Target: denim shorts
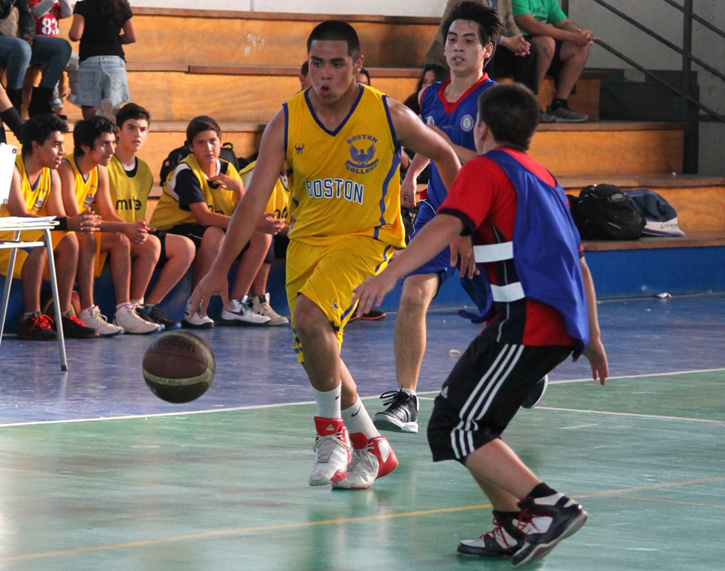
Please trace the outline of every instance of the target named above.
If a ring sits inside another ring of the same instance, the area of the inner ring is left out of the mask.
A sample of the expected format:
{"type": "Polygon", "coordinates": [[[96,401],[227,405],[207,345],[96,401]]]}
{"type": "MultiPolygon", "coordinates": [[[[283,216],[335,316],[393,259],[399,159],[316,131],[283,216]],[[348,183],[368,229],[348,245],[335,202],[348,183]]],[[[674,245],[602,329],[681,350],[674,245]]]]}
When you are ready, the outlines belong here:
{"type": "Polygon", "coordinates": [[[94,56],[80,62],[78,74],[77,89],[74,103],[79,106],[100,107],[102,99],[109,99],[115,108],[130,101],[125,63],[123,59],[117,56],[94,56]]]}

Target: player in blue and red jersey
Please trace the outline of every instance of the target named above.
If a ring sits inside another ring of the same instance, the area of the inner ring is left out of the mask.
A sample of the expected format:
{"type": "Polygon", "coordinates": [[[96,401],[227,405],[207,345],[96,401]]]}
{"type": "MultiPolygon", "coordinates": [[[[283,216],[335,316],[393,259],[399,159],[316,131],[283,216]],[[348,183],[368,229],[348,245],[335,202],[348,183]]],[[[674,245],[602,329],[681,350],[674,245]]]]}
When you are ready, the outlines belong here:
{"type": "MultiPolygon", "coordinates": [[[[457,5],[443,24],[445,43],[444,51],[451,73],[449,80],[432,84],[421,91],[419,98],[422,121],[443,137],[455,151],[461,163],[465,163],[476,155],[473,133],[479,95],[495,84],[483,70],[494,53],[496,39],[501,36],[503,25],[496,11],[469,0],[457,5]]],[[[462,260],[470,258],[470,240],[466,237],[455,242],[452,249],[446,247],[433,259],[405,276],[395,328],[394,341],[398,390],[384,393],[381,398],[386,399],[387,409],[374,415],[374,423],[379,429],[408,432],[417,432],[418,401],[415,392],[421,365],[426,347],[426,330],[425,317],[430,303],[443,283],[455,274],[459,251],[462,260]]],[[[426,198],[420,202],[413,240],[428,222],[433,219],[447,192],[435,164],[431,164],[426,198]]],[[[416,155],[401,186],[401,203],[405,206],[414,206],[416,202],[416,182],[418,176],[430,161],[421,155],[416,155]]],[[[485,289],[479,276],[468,276],[461,272],[461,283],[480,311],[485,308],[487,301],[485,289]]]]}
{"type": "Polygon", "coordinates": [[[457,362],[437,396],[427,433],[434,461],[456,459],[468,469],[493,506],[496,527],[475,540],[460,541],[458,551],[466,555],[511,557],[514,568],[536,561],[583,525],[588,515],[579,504],[542,482],[500,437],[537,381],[573,353],[575,359],[583,354],[590,362],[593,378],[604,384],[608,374],[608,364],[600,336],[592,277],[580,252],[580,236],[571,218],[563,189],[545,168],[525,154],[538,122],[539,109],[534,95],[520,83],[493,87],[481,97],[475,131],[476,145],[481,155],[464,165],[435,217],[389,268],[355,289],[361,312],[367,310],[393,288],[400,278],[434,256],[440,249],[460,235],[472,236],[475,260],[489,283],[493,306],[486,326],[457,362]]]}

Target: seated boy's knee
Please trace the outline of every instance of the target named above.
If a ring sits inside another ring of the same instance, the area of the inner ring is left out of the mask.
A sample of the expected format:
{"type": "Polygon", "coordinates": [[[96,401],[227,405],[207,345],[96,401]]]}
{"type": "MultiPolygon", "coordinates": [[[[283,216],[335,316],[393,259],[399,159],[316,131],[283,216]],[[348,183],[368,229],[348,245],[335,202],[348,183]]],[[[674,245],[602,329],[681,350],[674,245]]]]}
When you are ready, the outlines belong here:
{"type": "Polygon", "coordinates": [[[76,233],[69,233],[62,238],[53,251],[57,254],[55,255],[66,254],[78,254],[80,247],[78,238],[76,233]]]}
{"type": "Polygon", "coordinates": [[[225,232],[220,228],[209,226],[204,232],[201,243],[201,248],[220,248],[225,236],[225,232]]]}
{"type": "Polygon", "coordinates": [[[92,232],[76,232],[75,235],[79,245],[79,250],[82,252],[91,251],[95,254],[97,239],[100,239],[100,237],[97,238],[96,233],[92,232]]]}

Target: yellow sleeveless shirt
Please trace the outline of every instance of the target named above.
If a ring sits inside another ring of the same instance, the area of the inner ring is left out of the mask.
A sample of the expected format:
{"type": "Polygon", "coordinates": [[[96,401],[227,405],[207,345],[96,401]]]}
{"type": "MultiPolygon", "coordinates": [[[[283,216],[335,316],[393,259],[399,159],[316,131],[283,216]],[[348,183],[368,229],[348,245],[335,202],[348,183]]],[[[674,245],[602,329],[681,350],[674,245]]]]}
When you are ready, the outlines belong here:
{"type": "Polygon", "coordinates": [[[98,174],[99,170],[98,166],[92,168],[85,178],[77,166],[74,154],[71,153],[64,156],[64,160],[67,161],[72,168],[75,175],[75,192],[78,205],[80,212],[84,211],[87,207],[93,207],[95,202],[95,198],[98,188],[98,174]]]}
{"type": "Polygon", "coordinates": [[[346,236],[369,236],[395,247],[404,247],[404,229],[400,214],[399,179],[400,151],[388,109],[386,96],[373,88],[360,85],[360,92],[348,116],[334,132],[328,130],[318,121],[305,93],[301,92],[284,104],[286,157],[293,174],[290,192],[290,239],[297,240],[313,245],[331,244],[346,236]]]}
{"type": "MultiPolygon", "coordinates": [[[[265,208],[265,213],[273,213],[275,219],[281,219],[286,220],[288,215],[289,201],[289,192],[280,176],[277,180],[271,195],[265,208]]],[[[243,181],[245,189],[250,185],[254,169],[257,161],[253,161],[245,167],[241,169],[239,173],[243,181]]]]}
{"type": "Polygon", "coordinates": [[[110,195],[116,214],[127,222],[134,222],[146,219],[147,199],[153,184],[153,176],[147,163],[137,158],[135,173],[130,175],[118,158],[114,155],[106,169],[108,174],[110,195]]]}
{"type": "MultiPolygon", "coordinates": [[[[46,212],[46,202],[51,190],[51,170],[48,168],[43,168],[34,188],[30,183],[21,154],[17,154],[15,162],[21,177],[21,192],[30,215],[43,216],[46,212]]],[[[1,216],[10,216],[6,205],[2,205],[1,216]]]]}
{"type": "MultiPolygon", "coordinates": [[[[176,174],[182,169],[190,169],[198,180],[208,208],[215,213],[231,216],[238,201],[234,192],[220,187],[214,188],[202,170],[193,154],[189,154],[177,166],[163,185],[163,191],[158,203],[154,210],[150,224],[154,227],[165,230],[181,224],[198,223],[197,219],[190,210],[181,210],[179,203],[179,197],[174,188],[176,181],[176,174]]],[[[234,179],[242,180],[234,166],[220,158],[222,172],[224,172],[224,165],[226,165],[226,175],[234,179]]]]}

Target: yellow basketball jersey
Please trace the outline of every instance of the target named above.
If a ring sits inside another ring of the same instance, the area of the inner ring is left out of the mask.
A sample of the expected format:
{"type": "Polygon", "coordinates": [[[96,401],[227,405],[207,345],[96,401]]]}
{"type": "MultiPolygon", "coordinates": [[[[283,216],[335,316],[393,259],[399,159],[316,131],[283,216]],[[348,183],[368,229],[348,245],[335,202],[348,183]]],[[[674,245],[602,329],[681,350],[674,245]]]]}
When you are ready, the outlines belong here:
{"type": "MultiPolygon", "coordinates": [[[[52,189],[51,169],[43,168],[40,175],[34,185],[29,181],[22,156],[18,154],[15,162],[21,177],[21,192],[29,214],[36,216],[47,216],[47,200],[52,189]]],[[[14,268],[13,277],[20,278],[22,274],[22,268],[29,252],[21,249],[17,251],[16,262],[14,268]]],[[[11,249],[0,250],[0,273],[7,276],[11,249]]],[[[32,241],[44,239],[44,231],[27,231],[20,234],[21,239],[32,241]]],[[[67,233],[54,230],[51,234],[54,249],[67,233]]],[[[0,240],[14,240],[14,232],[0,233],[0,240]]],[[[0,216],[10,216],[6,205],[2,205],[0,216]]],[[[60,188],[55,190],[60,193],[60,188]]]]}
{"type": "Polygon", "coordinates": [[[389,114],[386,95],[372,88],[361,86],[359,95],[347,117],[335,131],[329,131],[318,121],[305,92],[301,92],[284,104],[286,124],[285,136],[287,161],[293,172],[290,202],[290,238],[312,244],[323,245],[336,242],[341,237],[355,235],[369,236],[396,247],[404,247],[404,229],[400,214],[399,179],[400,151],[389,114]]]}
{"type": "MultiPolygon", "coordinates": [[[[16,158],[15,164],[21,176],[21,192],[27,208],[30,215],[39,216],[45,215],[46,211],[46,202],[51,190],[51,170],[48,168],[43,168],[39,177],[34,186],[29,181],[22,156],[19,153],[16,158]]],[[[6,205],[2,205],[1,216],[10,216],[6,205]]]]}
{"type": "MultiPolygon", "coordinates": [[[[166,229],[182,224],[199,222],[190,210],[182,210],[179,204],[179,195],[175,192],[176,176],[181,170],[190,169],[198,180],[208,209],[216,213],[231,216],[238,201],[234,192],[220,187],[213,187],[198,163],[194,155],[190,154],[180,162],[163,185],[163,191],[158,203],[154,210],[150,224],[155,228],[166,229]]],[[[220,158],[221,169],[229,177],[241,180],[238,172],[234,166],[220,158]]]]}
{"type": "MultiPolygon", "coordinates": [[[[289,191],[286,187],[281,175],[278,178],[272,193],[265,209],[265,213],[274,213],[274,219],[287,219],[289,203],[289,191]]],[[[239,173],[243,181],[245,188],[249,188],[256,161],[254,161],[245,167],[239,173]]]]}
{"type": "Polygon", "coordinates": [[[94,206],[95,198],[98,188],[98,174],[99,170],[98,166],[93,168],[85,177],[80,171],[76,162],[74,154],[71,153],[64,156],[64,160],[71,166],[75,175],[75,192],[79,209],[82,213],[86,208],[94,206]]]}
{"type": "Polygon", "coordinates": [[[112,202],[117,215],[128,222],[145,220],[148,196],[153,184],[153,176],[147,164],[140,159],[136,159],[136,168],[130,172],[126,170],[115,154],[107,168],[109,180],[109,189],[112,202]]]}

